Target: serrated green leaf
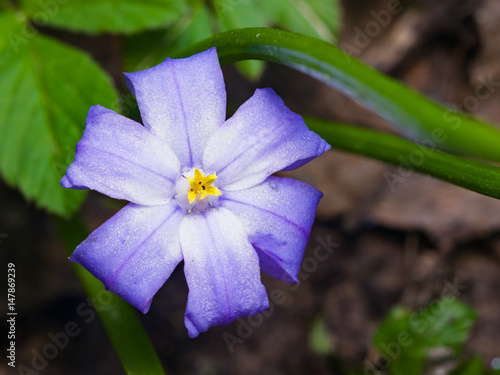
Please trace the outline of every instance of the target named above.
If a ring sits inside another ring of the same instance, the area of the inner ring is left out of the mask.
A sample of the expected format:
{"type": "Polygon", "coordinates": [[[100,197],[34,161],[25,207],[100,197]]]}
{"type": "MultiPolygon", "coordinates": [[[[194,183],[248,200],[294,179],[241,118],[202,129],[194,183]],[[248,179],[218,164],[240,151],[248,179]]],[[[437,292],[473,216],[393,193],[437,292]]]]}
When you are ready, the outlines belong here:
{"type": "Polygon", "coordinates": [[[0,118],[0,171],[4,179],[10,184],[19,188],[27,199],[34,200],[37,205],[60,215],[67,215],[75,211],[84,199],[84,192],[62,188],[59,183],[67,167],[73,159],[76,145],[83,132],[87,110],[92,105],[99,104],[116,109],[117,94],[113,88],[109,77],[84,53],[38,33],[17,18],[14,13],[8,12],[0,16],[0,118]]]}
{"type": "Polygon", "coordinates": [[[468,337],[470,329],[475,319],[476,315],[473,310],[463,303],[452,297],[444,297],[413,313],[407,309],[400,307],[395,307],[380,325],[374,337],[374,344],[389,363],[389,372],[394,375],[421,375],[430,349],[439,347],[452,349],[457,356],[468,337]]]}
{"type": "Polygon", "coordinates": [[[128,34],[169,25],[186,11],[187,6],[184,0],[63,0],[21,0],[22,8],[26,15],[36,23],[46,24],[56,27],[68,29],[76,32],[97,33],[124,33],[128,34]]]}

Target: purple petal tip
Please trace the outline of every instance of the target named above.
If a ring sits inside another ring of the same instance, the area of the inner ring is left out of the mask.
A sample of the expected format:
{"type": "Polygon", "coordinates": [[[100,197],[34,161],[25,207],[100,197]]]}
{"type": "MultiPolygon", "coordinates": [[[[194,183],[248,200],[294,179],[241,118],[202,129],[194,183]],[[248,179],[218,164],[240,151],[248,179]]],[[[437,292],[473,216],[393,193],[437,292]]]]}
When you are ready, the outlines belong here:
{"type": "Polygon", "coordinates": [[[62,187],[67,188],[71,188],[73,186],[72,184],[66,175],[64,175],[60,183],[62,187]]]}

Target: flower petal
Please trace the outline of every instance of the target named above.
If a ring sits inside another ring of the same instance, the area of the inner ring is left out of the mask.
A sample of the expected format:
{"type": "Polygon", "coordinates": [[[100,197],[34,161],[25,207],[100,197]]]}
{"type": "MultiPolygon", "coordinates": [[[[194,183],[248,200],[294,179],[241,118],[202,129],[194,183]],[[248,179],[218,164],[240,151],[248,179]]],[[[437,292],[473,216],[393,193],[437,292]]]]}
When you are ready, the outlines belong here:
{"type": "Polygon", "coordinates": [[[152,205],[169,203],[174,193],[174,184],[180,173],[180,164],[176,156],[163,141],[146,130],[142,125],[101,106],[92,106],[89,111],[86,122],[86,128],[82,138],[78,143],[74,162],[70,165],[61,182],[62,186],[68,188],[90,188],[117,199],[123,199],[139,204],[152,205]]]}
{"type": "Polygon", "coordinates": [[[200,333],[215,325],[227,325],[239,317],[256,315],[269,307],[266,291],[261,282],[258,255],[248,241],[246,235],[237,218],[227,210],[221,208],[208,210],[203,213],[187,215],[182,222],[180,230],[180,238],[184,260],[185,274],[189,289],[188,301],[185,316],[185,323],[190,337],[195,337],[200,333]]]}
{"type": "Polygon", "coordinates": [[[182,258],[179,239],[179,228],[182,221],[183,212],[173,200],[170,204],[158,206],[142,206],[131,203],[126,206],[96,230],[83,242],[76,248],[69,260],[79,263],[103,283],[106,288],[121,297],[144,313],[148,312],[153,296],[169,277],[182,258]]]}
{"type": "Polygon", "coordinates": [[[134,73],[125,73],[127,83],[137,100],[144,125],[163,140],[168,143],[183,165],[188,168],[200,166],[203,151],[210,137],[216,129],[224,122],[226,113],[226,95],[224,82],[221,69],[218,60],[216,49],[214,48],[184,59],[168,59],[164,62],[156,66],[146,70],[134,73]]]}
{"type": "Polygon", "coordinates": [[[260,264],[262,271],[271,276],[287,282],[298,282],[297,277],[305,247],[308,241],[317,206],[323,194],[313,187],[303,182],[287,178],[281,178],[270,176],[262,183],[251,188],[237,191],[224,191],[219,200],[221,206],[228,209],[238,217],[246,230],[250,241],[259,254],[260,264]]]}
{"type": "Polygon", "coordinates": [[[284,169],[295,168],[320,155],[331,147],[316,134],[309,130],[300,116],[290,111],[272,89],[260,89],[246,102],[238,109],[236,113],[221,126],[209,141],[203,157],[203,170],[208,171],[216,171],[218,178],[218,186],[228,190],[237,190],[247,188],[263,181],[274,172],[284,169]]]}

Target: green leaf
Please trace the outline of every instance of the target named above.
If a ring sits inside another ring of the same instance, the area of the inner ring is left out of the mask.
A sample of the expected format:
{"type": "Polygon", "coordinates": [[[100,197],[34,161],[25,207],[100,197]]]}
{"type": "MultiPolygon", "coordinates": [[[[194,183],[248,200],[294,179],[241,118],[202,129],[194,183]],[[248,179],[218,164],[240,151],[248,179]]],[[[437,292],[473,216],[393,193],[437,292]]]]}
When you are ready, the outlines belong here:
{"type": "MultiPolygon", "coordinates": [[[[162,62],[166,57],[176,53],[186,47],[213,35],[213,31],[225,31],[239,28],[274,25],[320,38],[330,42],[336,42],[340,27],[341,14],[339,0],[328,1],[318,0],[305,1],[301,0],[257,0],[253,1],[245,0],[232,1],[224,0],[212,0],[208,2],[192,0],[188,10],[168,29],[163,29],[157,32],[146,33],[126,39],[126,66],[130,72],[136,68],[145,69],[162,62]]],[[[237,64],[238,69],[249,78],[253,80],[257,79],[263,71],[265,65],[259,61],[244,61],[237,64]]]]}
{"type": "MultiPolygon", "coordinates": [[[[485,195],[500,199],[500,168],[465,158],[449,154],[414,143],[392,135],[353,126],[335,123],[310,117],[305,117],[306,122],[310,129],[322,136],[332,147],[349,152],[362,155],[395,165],[401,168],[410,169],[423,174],[427,174],[440,179],[485,195]]],[[[399,169],[393,172],[386,172],[385,177],[390,189],[406,179],[407,172],[401,173],[399,169]]]]}
{"type": "Polygon", "coordinates": [[[445,347],[453,349],[456,353],[460,353],[469,336],[469,332],[476,318],[476,313],[470,307],[456,299],[450,300],[448,296],[432,303],[422,310],[418,311],[418,318],[426,320],[430,327],[423,329],[422,336],[429,347],[445,347]]]}
{"type": "MultiPolygon", "coordinates": [[[[128,375],[165,375],[160,361],[155,350],[141,324],[133,308],[121,298],[104,289],[103,284],[78,264],[73,263],[76,272],[81,281],[88,296],[98,314],[111,341],[128,375]]],[[[89,235],[79,217],[74,217],[70,220],[57,220],[56,225],[66,247],[69,256],[79,243],[80,243],[89,235]]]]}
{"type": "Polygon", "coordinates": [[[8,4],[6,0],[0,0],[0,11],[4,11],[4,10],[8,9],[9,4],[8,4]]]}
{"type": "Polygon", "coordinates": [[[153,28],[165,26],[171,23],[179,17],[186,11],[186,4],[184,0],[63,0],[21,0],[22,8],[26,15],[36,23],[68,29],[76,32],[97,33],[133,33],[153,28]]]}
{"type": "Polygon", "coordinates": [[[397,306],[391,310],[388,316],[380,325],[374,337],[374,344],[385,359],[383,364],[390,363],[390,373],[396,375],[418,375],[422,374],[426,356],[426,346],[422,341],[420,335],[416,334],[411,328],[409,323],[412,313],[408,309],[397,306]]]}
{"type": "Polygon", "coordinates": [[[455,369],[447,375],[478,375],[485,374],[481,358],[474,356],[461,364],[455,369]]]}
{"type": "Polygon", "coordinates": [[[86,113],[91,105],[99,104],[116,109],[117,94],[112,87],[110,78],[84,53],[40,34],[18,19],[14,13],[8,12],[0,16],[0,98],[0,171],[4,179],[11,185],[18,187],[27,199],[32,199],[39,206],[61,215],[67,215],[75,211],[84,199],[85,194],[81,191],[62,188],[59,183],[67,167],[73,159],[77,141],[81,138],[85,123],[86,113]]]}
{"type": "Polygon", "coordinates": [[[337,0],[332,1],[316,0],[277,0],[273,1],[261,0],[256,2],[258,3],[258,7],[264,10],[268,16],[267,25],[271,25],[279,26],[285,29],[313,37],[318,38],[330,43],[336,44],[341,25],[341,3],[337,0]]]}
{"type": "Polygon", "coordinates": [[[457,357],[462,349],[476,316],[473,310],[452,296],[447,296],[432,302],[427,306],[414,313],[403,307],[397,307],[393,308],[386,319],[381,323],[374,337],[374,343],[385,359],[384,363],[389,363],[389,372],[394,375],[421,375],[429,352],[433,348],[449,348],[457,357]]]}
{"type": "Polygon", "coordinates": [[[263,62],[254,60],[249,60],[247,61],[242,61],[237,63],[237,66],[241,73],[242,73],[251,81],[257,81],[260,77],[264,71],[265,65],[263,62]]]}
{"type": "Polygon", "coordinates": [[[225,31],[233,29],[260,26],[265,24],[265,19],[263,14],[258,9],[256,2],[246,1],[240,1],[233,5],[226,0],[214,0],[214,5],[219,25],[221,31],[225,31]]]}
{"type": "MultiPolygon", "coordinates": [[[[235,2],[234,5],[226,0],[214,0],[214,5],[216,12],[216,16],[219,27],[219,31],[226,31],[230,30],[250,27],[263,26],[267,25],[266,19],[262,11],[259,6],[258,1],[243,1],[235,2]]],[[[237,68],[248,78],[251,80],[257,80],[261,75],[265,66],[263,62],[257,61],[242,61],[237,64],[237,68]]]]}
{"type": "Polygon", "coordinates": [[[347,95],[361,102],[391,123],[404,134],[425,144],[432,140],[434,131],[444,132],[443,141],[434,146],[442,149],[488,160],[500,161],[500,130],[474,119],[445,108],[426,98],[397,81],[378,72],[333,46],[322,41],[299,34],[281,30],[260,28],[234,30],[219,34],[184,51],[180,56],[188,56],[216,45],[222,65],[249,59],[256,59],[278,63],[297,69],[338,89],[347,95]]]}
{"type": "Polygon", "coordinates": [[[189,12],[175,22],[169,30],[161,29],[130,36],[125,38],[125,70],[131,72],[147,69],[162,62],[168,57],[184,49],[186,45],[191,45],[200,41],[213,34],[210,27],[210,15],[204,4],[191,7],[189,12]]]}
{"type": "Polygon", "coordinates": [[[328,330],[325,321],[320,317],[316,317],[313,322],[309,336],[309,345],[313,352],[323,356],[327,356],[333,354],[334,350],[330,339],[328,335],[328,330]]]}
{"type": "MultiPolygon", "coordinates": [[[[336,1],[315,0],[311,1],[299,0],[264,0],[229,2],[225,0],[214,0],[214,5],[219,26],[219,31],[264,26],[276,26],[322,39],[332,43],[336,42],[340,24],[340,4],[336,1]]],[[[265,64],[255,61],[244,61],[237,64],[238,68],[250,79],[255,80],[259,78],[263,71],[265,64]]]]}

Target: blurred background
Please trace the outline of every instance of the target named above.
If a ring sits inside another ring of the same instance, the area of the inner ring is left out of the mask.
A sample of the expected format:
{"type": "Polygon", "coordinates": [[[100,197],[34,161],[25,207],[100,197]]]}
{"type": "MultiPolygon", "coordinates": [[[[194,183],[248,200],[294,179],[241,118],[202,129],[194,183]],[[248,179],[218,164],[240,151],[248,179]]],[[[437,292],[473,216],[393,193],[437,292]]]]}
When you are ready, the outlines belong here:
{"type": "MultiPolygon", "coordinates": [[[[468,358],[458,374],[479,374],[500,365],[500,201],[409,171],[396,184],[387,182],[388,173],[398,168],[357,156],[333,150],[288,175],[311,184],[323,192],[297,287],[262,275],[272,301],[272,309],[258,317],[239,320],[226,327],[215,327],[195,339],[189,339],[182,320],[188,293],[181,264],[155,297],[149,314],[140,317],[168,374],[366,374],[385,373],[391,362],[405,360],[410,367],[420,351],[399,341],[399,349],[388,338],[386,356],[380,358],[380,343],[373,341],[376,333],[390,337],[380,324],[391,316],[397,324],[406,311],[420,311],[429,325],[438,324],[456,298],[472,308],[477,315],[469,334],[461,339],[465,347],[457,355],[444,340],[425,348],[425,374],[447,374],[468,358]],[[393,310],[402,305],[408,310],[393,310]]],[[[402,81],[434,100],[500,125],[500,2],[493,0],[446,0],[440,1],[348,0],[326,7],[336,11],[310,21],[314,32],[367,64],[402,81]]],[[[63,331],[69,322],[76,322],[82,330],[36,374],[125,374],[99,320],[92,317],[92,309],[72,267],[50,216],[0,179],[0,256],[3,264],[16,263],[17,363],[29,366],[50,340],[48,335],[63,331]]],[[[250,64],[223,67],[230,114],[260,87],[272,87],[294,112],[391,132],[391,128],[378,116],[322,83],[283,66],[250,64]]],[[[64,30],[53,25],[37,27],[42,32],[86,51],[110,75],[121,94],[122,114],[138,119],[137,109],[124,84],[122,72],[148,68],[187,44],[208,34],[186,34],[177,21],[194,19],[195,14],[185,13],[168,21],[168,28],[128,33],[86,33],[64,30]]],[[[207,21],[212,31],[262,24],[303,32],[308,28],[292,17],[255,17],[260,11],[249,1],[225,1],[226,11],[213,14],[207,21]]],[[[91,192],[80,210],[89,231],[94,230],[117,211],[123,204],[91,192]]],[[[435,332],[444,332],[453,321],[447,320],[435,332]]],[[[0,374],[22,373],[2,367],[0,374]]],[[[7,332],[8,326],[4,319],[2,331],[7,332]]],[[[6,293],[2,287],[2,299],[6,301],[6,293]]]]}

